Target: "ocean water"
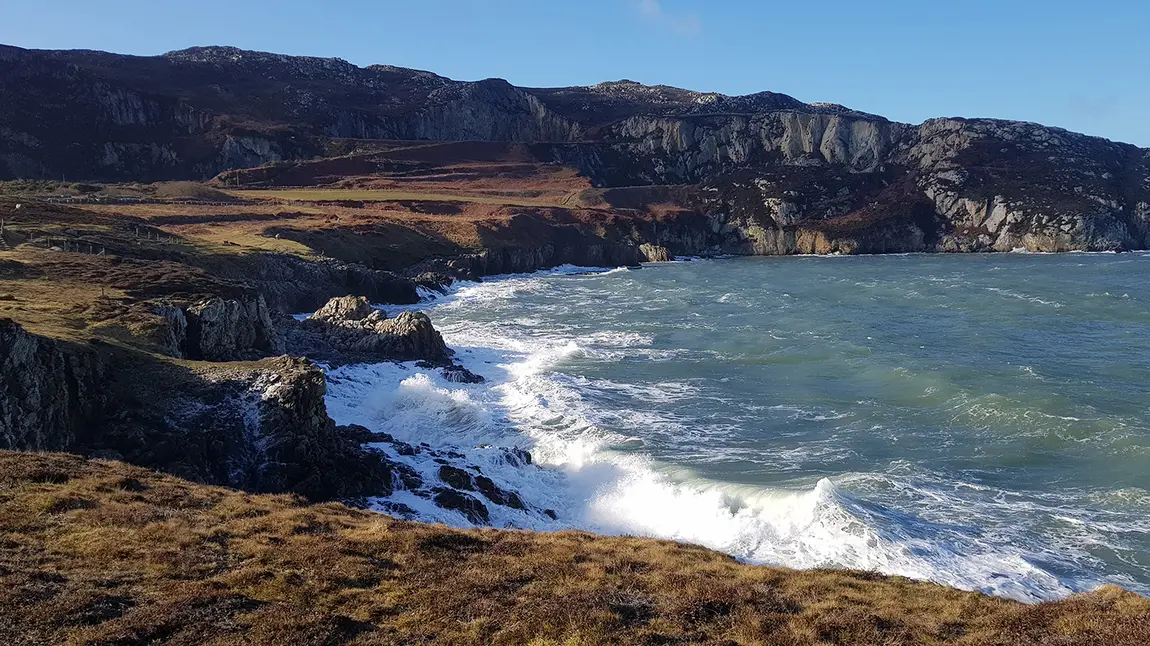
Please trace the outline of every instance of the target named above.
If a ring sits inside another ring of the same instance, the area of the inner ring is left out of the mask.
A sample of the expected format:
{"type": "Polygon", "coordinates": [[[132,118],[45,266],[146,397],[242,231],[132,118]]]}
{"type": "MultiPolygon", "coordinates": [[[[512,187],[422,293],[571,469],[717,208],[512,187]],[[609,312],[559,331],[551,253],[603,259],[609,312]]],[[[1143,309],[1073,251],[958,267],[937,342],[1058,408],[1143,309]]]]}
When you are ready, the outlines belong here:
{"type": "MultiPolygon", "coordinates": [[[[519,491],[530,508],[523,512],[491,504],[493,525],[546,530],[581,528],[603,533],[654,536],[701,544],[751,563],[856,568],[902,575],[1029,601],[1059,598],[1109,582],[1150,594],[1150,254],[996,255],[748,258],[679,262],[608,271],[573,268],[460,284],[423,304],[464,365],[489,379],[485,384],[460,386],[410,364],[351,366],[329,371],[329,410],[339,423],[359,423],[409,442],[456,451],[462,466],[476,466],[502,486],[519,491]],[[497,446],[530,449],[536,465],[510,465],[497,446]]],[[[404,503],[421,519],[468,527],[465,517],[430,505],[418,491],[400,491],[374,504],[404,503]]],[[[438,463],[426,453],[404,459],[434,484],[438,463]]]]}

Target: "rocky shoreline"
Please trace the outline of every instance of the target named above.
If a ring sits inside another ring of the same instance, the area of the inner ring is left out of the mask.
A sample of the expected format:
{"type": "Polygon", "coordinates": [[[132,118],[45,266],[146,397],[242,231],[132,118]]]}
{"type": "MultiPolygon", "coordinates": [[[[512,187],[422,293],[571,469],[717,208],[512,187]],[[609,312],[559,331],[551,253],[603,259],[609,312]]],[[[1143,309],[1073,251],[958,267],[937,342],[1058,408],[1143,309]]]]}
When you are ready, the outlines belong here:
{"type": "MultiPolygon", "coordinates": [[[[115,247],[123,257],[83,256],[103,275],[126,271],[144,282],[116,303],[102,296],[92,307],[109,313],[88,342],[65,341],[27,331],[17,321],[0,318],[0,404],[0,449],[65,451],[122,459],[208,484],[219,484],[257,492],[296,492],[315,500],[360,501],[405,486],[443,507],[461,511],[475,524],[485,523],[488,504],[515,505],[516,493],[500,490],[460,459],[448,460],[435,483],[424,483],[368,445],[376,443],[395,453],[432,448],[402,446],[385,437],[364,442],[365,430],[336,429],[325,409],[323,372],[315,362],[333,367],[356,363],[417,362],[456,383],[477,383],[484,379],[453,362],[452,353],[426,314],[404,311],[391,319],[368,303],[412,304],[419,300],[419,289],[444,290],[454,282],[510,273],[528,273],[565,264],[608,267],[674,260],[679,254],[700,257],[778,251],[834,252],[840,249],[821,237],[798,233],[786,241],[764,237],[748,247],[744,231],[721,219],[693,216],[655,231],[633,231],[631,236],[602,236],[590,245],[581,233],[567,245],[534,245],[532,240],[475,253],[429,259],[395,273],[339,261],[263,253],[221,262],[196,256],[181,257],[178,264],[139,257],[143,250],[115,247]],[[287,312],[315,308],[315,315],[300,321],[287,312]]],[[[62,256],[40,253],[7,263],[5,273],[16,281],[63,280],[46,273],[62,256]]],[[[76,228],[85,215],[50,212],[76,228]]],[[[922,251],[921,246],[895,245],[882,251],[922,251]]],[[[41,222],[45,216],[33,203],[29,216],[41,222]]],[[[861,243],[840,250],[859,253],[861,243]]]]}

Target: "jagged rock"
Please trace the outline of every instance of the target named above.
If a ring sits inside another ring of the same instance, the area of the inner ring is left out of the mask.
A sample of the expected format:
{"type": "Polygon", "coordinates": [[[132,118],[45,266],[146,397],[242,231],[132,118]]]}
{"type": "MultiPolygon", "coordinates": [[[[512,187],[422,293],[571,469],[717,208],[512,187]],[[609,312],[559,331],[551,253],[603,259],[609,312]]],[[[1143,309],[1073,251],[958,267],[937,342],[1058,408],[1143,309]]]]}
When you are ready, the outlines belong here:
{"type": "Polygon", "coordinates": [[[442,465],[438,472],[438,478],[455,489],[469,491],[479,491],[493,503],[521,510],[527,509],[520,497],[514,492],[504,490],[495,485],[494,481],[487,477],[482,475],[473,476],[464,469],[448,465],[442,465]]]}
{"type": "Polygon", "coordinates": [[[476,489],[494,503],[516,509],[523,510],[526,508],[520,497],[514,492],[504,490],[495,485],[491,479],[481,475],[474,478],[476,489]]]}
{"type": "Polygon", "coordinates": [[[486,379],[459,365],[452,365],[442,369],[441,373],[446,380],[453,383],[470,384],[475,384],[484,383],[486,379]]]}
{"type": "Polygon", "coordinates": [[[116,353],[102,354],[96,348],[46,339],[29,333],[10,320],[0,320],[0,448],[38,451],[55,450],[115,457],[198,481],[270,493],[294,492],[315,499],[351,499],[390,494],[394,478],[416,487],[423,484],[378,452],[362,448],[356,440],[338,431],[325,410],[325,374],[309,361],[284,357],[249,365],[221,364],[193,373],[179,364],[116,353]]]}
{"type": "MultiPolygon", "coordinates": [[[[261,492],[294,492],[315,499],[344,499],[387,494],[391,492],[393,467],[381,453],[364,449],[355,440],[340,433],[327,414],[325,404],[326,380],[323,372],[308,360],[280,357],[243,371],[229,370],[218,375],[208,372],[210,399],[203,395],[183,405],[173,401],[168,419],[172,429],[161,441],[185,445],[171,456],[197,475],[196,479],[261,492]]],[[[181,466],[169,463],[164,470],[177,471],[181,466]]]]}
{"type": "Polygon", "coordinates": [[[278,322],[289,352],[335,364],[422,360],[441,365],[449,359],[450,352],[427,316],[418,312],[403,312],[389,320],[384,313],[371,307],[364,298],[342,297],[331,301],[313,317],[301,323],[289,317],[281,316],[278,322]]]}
{"type": "Polygon", "coordinates": [[[364,297],[345,296],[332,298],[310,318],[315,321],[321,321],[335,325],[358,322],[377,312],[364,297]]]}
{"type": "Polygon", "coordinates": [[[101,429],[108,401],[104,387],[113,368],[90,349],[30,334],[12,320],[0,318],[0,448],[20,450],[68,450],[101,429]]]}
{"type": "Polygon", "coordinates": [[[463,490],[472,491],[476,488],[471,475],[465,470],[456,467],[444,465],[439,468],[438,477],[444,482],[454,488],[463,490]]]}
{"type": "Polygon", "coordinates": [[[666,247],[655,245],[648,243],[644,243],[638,247],[647,262],[668,262],[674,260],[674,257],[666,247]]]}
{"type": "Polygon", "coordinates": [[[188,321],[183,309],[175,305],[169,304],[161,304],[154,307],[152,312],[163,319],[163,325],[156,342],[169,356],[178,357],[184,357],[186,352],[188,321]]]}
{"type": "Polygon", "coordinates": [[[414,519],[419,515],[416,511],[406,504],[387,501],[382,504],[382,509],[387,513],[394,516],[399,516],[406,519],[414,519]]]}
{"type": "Polygon", "coordinates": [[[273,323],[268,309],[262,295],[246,299],[209,298],[195,303],[186,309],[186,348],[188,358],[215,361],[248,360],[271,354],[281,354],[286,349],[283,340],[273,323]]]}
{"type": "MultiPolygon", "coordinates": [[[[509,461],[515,464],[516,460],[523,465],[530,465],[534,462],[531,453],[523,449],[517,447],[513,447],[507,451],[509,461]]],[[[520,464],[516,464],[518,467],[520,464]]]]}
{"type": "Polygon", "coordinates": [[[353,425],[339,426],[335,430],[343,436],[362,444],[375,443],[395,443],[394,437],[386,433],[376,432],[359,425],[351,424],[353,425]]]}
{"type": "Polygon", "coordinates": [[[490,513],[486,506],[473,496],[451,489],[444,488],[437,491],[433,499],[434,503],[441,508],[460,512],[472,522],[477,525],[484,525],[490,523],[490,513]]]}

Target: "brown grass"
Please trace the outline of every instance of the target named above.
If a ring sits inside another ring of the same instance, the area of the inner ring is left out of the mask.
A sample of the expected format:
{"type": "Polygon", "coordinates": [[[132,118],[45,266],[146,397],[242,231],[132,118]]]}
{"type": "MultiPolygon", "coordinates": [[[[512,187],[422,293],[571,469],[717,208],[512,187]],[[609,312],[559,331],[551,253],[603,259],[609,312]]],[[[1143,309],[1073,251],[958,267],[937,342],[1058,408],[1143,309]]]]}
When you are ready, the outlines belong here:
{"type": "Polygon", "coordinates": [[[265,190],[250,189],[229,191],[232,196],[245,199],[262,199],[293,202],[356,201],[375,202],[430,201],[463,202],[516,206],[559,206],[561,201],[545,199],[533,199],[515,195],[492,195],[426,191],[374,189],[283,189],[265,190]]]}
{"type": "Polygon", "coordinates": [[[1150,642],[1150,600],[1112,588],[1058,602],[1032,606],[898,578],[839,571],[797,571],[741,565],[719,553],[666,541],[599,537],[580,532],[545,534],[495,530],[463,531],[408,522],[332,504],[310,506],[287,496],[257,496],[193,484],[124,465],[63,455],[0,453],[0,642],[8,644],[564,644],[865,644],[1142,645],[1150,642]]]}

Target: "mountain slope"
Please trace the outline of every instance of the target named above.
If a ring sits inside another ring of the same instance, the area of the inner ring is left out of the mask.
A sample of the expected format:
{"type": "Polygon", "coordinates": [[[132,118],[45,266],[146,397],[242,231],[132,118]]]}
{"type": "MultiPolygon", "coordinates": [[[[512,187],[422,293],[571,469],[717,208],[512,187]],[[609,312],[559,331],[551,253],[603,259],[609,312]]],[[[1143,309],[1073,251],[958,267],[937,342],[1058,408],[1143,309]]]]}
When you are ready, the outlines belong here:
{"type": "Polygon", "coordinates": [[[911,126],[830,104],[809,104],[770,91],[741,98],[621,81],[580,88],[536,89],[516,87],[499,79],[460,83],[431,73],[386,66],[357,67],[341,60],[286,56],[219,47],[194,48],[149,58],[84,51],[35,51],[0,46],[0,178],[144,179],[208,178],[224,170],[373,149],[388,140],[533,142],[541,160],[571,166],[599,187],[676,184],[698,186],[718,229],[735,232],[713,245],[717,250],[741,253],[1030,250],[1115,250],[1147,247],[1150,230],[1150,150],[1035,124],[992,120],[938,119],[911,126]]]}

